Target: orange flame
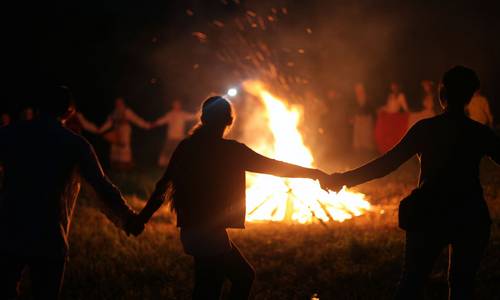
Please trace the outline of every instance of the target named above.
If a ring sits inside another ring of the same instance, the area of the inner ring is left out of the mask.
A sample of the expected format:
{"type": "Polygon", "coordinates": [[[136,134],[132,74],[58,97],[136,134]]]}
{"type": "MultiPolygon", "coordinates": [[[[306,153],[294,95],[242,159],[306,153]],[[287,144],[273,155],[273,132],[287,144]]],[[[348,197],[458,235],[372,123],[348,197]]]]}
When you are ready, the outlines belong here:
{"type": "MultiPolygon", "coordinates": [[[[322,190],[318,182],[308,179],[298,179],[282,178],[261,174],[249,174],[247,182],[247,221],[287,221],[303,223],[334,221],[340,222],[362,214],[371,208],[370,203],[365,198],[364,194],[352,192],[345,188],[338,193],[322,190]]],[[[273,158],[307,167],[313,167],[314,159],[311,152],[305,145],[298,126],[302,116],[302,108],[298,106],[290,106],[284,101],[273,95],[258,81],[245,81],[243,85],[244,90],[259,99],[264,106],[268,122],[267,126],[272,133],[273,143],[264,138],[252,141],[248,144],[263,154],[273,158]]]]}

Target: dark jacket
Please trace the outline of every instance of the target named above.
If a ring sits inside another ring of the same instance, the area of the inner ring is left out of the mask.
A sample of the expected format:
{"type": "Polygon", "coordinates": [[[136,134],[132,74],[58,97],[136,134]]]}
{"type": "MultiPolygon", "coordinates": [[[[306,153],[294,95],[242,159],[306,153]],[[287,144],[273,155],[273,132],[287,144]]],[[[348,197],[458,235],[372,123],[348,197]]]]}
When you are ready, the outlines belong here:
{"type": "Polygon", "coordinates": [[[73,212],[80,187],[80,177],[85,178],[95,190],[105,210],[114,221],[121,222],[131,216],[132,212],[125,203],[119,191],[107,178],[104,174],[92,147],[85,139],[64,127],[55,119],[47,117],[28,122],[21,122],[0,129],[0,161],[4,169],[4,179],[0,201],[0,235],[2,239],[0,246],[0,252],[14,253],[19,255],[38,256],[58,256],[66,254],[68,247],[68,235],[73,212]]]}

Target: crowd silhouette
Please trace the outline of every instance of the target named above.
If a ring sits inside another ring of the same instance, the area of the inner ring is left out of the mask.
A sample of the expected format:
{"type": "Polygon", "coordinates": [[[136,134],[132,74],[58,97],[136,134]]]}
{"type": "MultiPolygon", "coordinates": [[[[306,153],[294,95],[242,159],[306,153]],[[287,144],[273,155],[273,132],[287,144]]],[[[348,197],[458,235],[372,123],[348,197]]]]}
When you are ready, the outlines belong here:
{"type": "MultiPolygon", "coordinates": [[[[438,255],[444,247],[451,247],[449,275],[450,299],[473,299],[474,279],[489,238],[491,221],[479,179],[479,162],[485,156],[500,164],[500,138],[487,126],[466,116],[466,109],[479,90],[480,82],[474,71],[461,65],[444,72],[439,89],[439,99],[444,112],[432,117],[432,85],[426,81],[422,83],[428,94],[424,100],[424,110],[404,136],[382,156],[354,170],[329,175],[320,170],[301,167],[262,156],[240,142],[224,138],[235,121],[232,104],[222,96],[210,97],[202,103],[198,126],[185,138],[183,134],[185,123],[196,116],[185,112],[175,103],[173,111],[152,123],[145,121],[127,107],[122,97],[116,100],[115,109],[100,129],[76,112],[69,89],[65,87],[47,88],[40,96],[41,100],[30,120],[17,122],[0,128],[0,159],[4,175],[0,203],[0,231],[2,238],[0,249],[0,298],[15,300],[22,270],[29,267],[35,298],[40,299],[57,299],[63,280],[68,248],[68,234],[81,180],[86,180],[96,192],[102,212],[117,226],[130,235],[140,235],[155,212],[166,202],[176,215],[184,252],[193,257],[195,280],[193,299],[219,299],[224,279],[231,281],[230,299],[248,299],[256,271],[228,235],[227,228],[245,228],[245,171],[285,177],[298,177],[319,180],[323,188],[338,191],[344,186],[351,187],[389,174],[416,154],[420,162],[420,179],[417,187],[402,203],[400,209],[400,227],[406,231],[405,262],[395,299],[421,299],[424,284],[438,255]],[[160,155],[159,163],[167,168],[141,212],[130,210],[119,190],[106,176],[92,147],[78,132],[84,129],[104,135],[111,144],[111,160],[115,167],[126,170],[132,166],[131,124],[144,129],[170,124],[162,156],[174,152],[167,163],[160,155]]],[[[397,84],[391,84],[391,92],[386,105],[379,110],[382,124],[375,125],[362,83],[355,86],[358,109],[354,120],[356,147],[368,148],[373,146],[363,142],[377,135],[377,127],[385,127],[388,119],[399,121],[393,114],[408,110],[407,100],[397,84]]],[[[490,116],[478,112],[486,109],[482,98],[470,109],[471,116],[481,116],[486,124],[492,122],[490,116]]],[[[2,122],[9,124],[9,118],[2,116],[2,122]]]]}

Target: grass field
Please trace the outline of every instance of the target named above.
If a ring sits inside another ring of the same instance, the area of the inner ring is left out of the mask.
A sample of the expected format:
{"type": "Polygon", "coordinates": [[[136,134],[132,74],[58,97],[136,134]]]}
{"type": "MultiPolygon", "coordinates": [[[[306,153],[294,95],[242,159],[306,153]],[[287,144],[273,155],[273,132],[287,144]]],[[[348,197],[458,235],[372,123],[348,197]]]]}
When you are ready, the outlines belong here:
{"type": "MultiPolygon", "coordinates": [[[[396,202],[411,189],[415,182],[415,163],[410,163],[386,178],[363,185],[358,189],[370,196],[370,201],[377,204],[376,211],[343,223],[329,223],[327,228],[319,224],[306,225],[275,223],[250,223],[245,230],[233,230],[229,233],[256,268],[257,277],[252,294],[252,299],[310,299],[314,293],[321,299],[389,299],[394,291],[400,273],[403,250],[403,232],[397,228],[396,202]],[[379,209],[384,209],[386,213],[380,214],[379,209]]],[[[192,286],[192,259],[182,252],[175,223],[175,218],[162,210],[139,238],[128,237],[117,229],[89,204],[88,200],[82,199],[77,210],[71,234],[70,258],[63,290],[63,299],[189,299],[192,286]]],[[[477,288],[478,299],[500,299],[500,169],[487,162],[483,166],[482,179],[494,222],[491,242],[478,275],[477,288]]],[[[139,209],[143,204],[138,199],[150,192],[159,171],[151,173],[139,172],[126,176],[111,176],[130,196],[129,201],[139,209]]],[[[427,299],[446,299],[447,288],[446,275],[447,253],[443,252],[430,279],[427,291],[427,299]]],[[[29,295],[29,282],[25,282],[25,295],[29,295]]]]}

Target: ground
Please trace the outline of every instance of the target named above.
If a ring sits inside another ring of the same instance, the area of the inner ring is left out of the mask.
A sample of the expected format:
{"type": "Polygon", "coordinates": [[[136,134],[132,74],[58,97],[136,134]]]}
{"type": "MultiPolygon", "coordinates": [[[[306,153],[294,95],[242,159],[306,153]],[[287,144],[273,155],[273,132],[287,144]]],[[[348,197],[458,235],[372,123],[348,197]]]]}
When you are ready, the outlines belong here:
{"type": "MultiPolygon", "coordinates": [[[[309,299],[316,293],[320,299],[389,299],[394,291],[401,269],[404,241],[404,234],[397,226],[397,201],[411,189],[415,182],[415,163],[411,162],[386,178],[363,185],[358,190],[366,193],[379,209],[385,209],[385,213],[373,212],[342,223],[329,223],[327,227],[317,224],[306,225],[277,223],[249,224],[246,230],[233,230],[229,233],[257,270],[257,278],[252,293],[252,299],[309,299]]],[[[84,194],[77,209],[71,235],[70,259],[62,294],[64,299],[189,299],[192,286],[192,259],[182,252],[177,230],[174,226],[175,218],[162,210],[139,238],[128,237],[117,229],[98,212],[84,194]]],[[[485,193],[494,221],[491,241],[478,275],[477,286],[477,299],[500,299],[500,169],[489,162],[484,162],[482,168],[482,181],[485,188],[485,193]]],[[[113,179],[125,190],[131,203],[138,208],[143,205],[139,199],[149,193],[160,171],[151,172],[138,171],[131,175],[112,175],[113,179]]],[[[446,299],[447,288],[446,275],[447,251],[443,251],[428,284],[427,299],[446,299]]],[[[24,296],[29,296],[29,282],[23,282],[24,296]]]]}

